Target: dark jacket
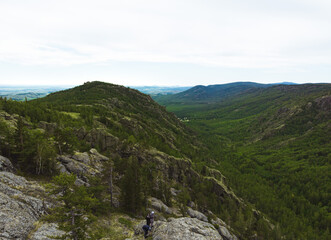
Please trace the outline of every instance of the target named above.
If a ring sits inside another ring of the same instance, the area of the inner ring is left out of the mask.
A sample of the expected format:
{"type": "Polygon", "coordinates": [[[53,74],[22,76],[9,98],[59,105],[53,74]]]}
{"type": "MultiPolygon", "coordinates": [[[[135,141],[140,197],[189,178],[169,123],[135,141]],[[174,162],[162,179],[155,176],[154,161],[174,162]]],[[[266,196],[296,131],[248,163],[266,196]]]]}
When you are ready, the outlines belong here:
{"type": "Polygon", "coordinates": [[[146,217],[146,223],[149,227],[151,223],[151,219],[149,213],[146,217]]]}

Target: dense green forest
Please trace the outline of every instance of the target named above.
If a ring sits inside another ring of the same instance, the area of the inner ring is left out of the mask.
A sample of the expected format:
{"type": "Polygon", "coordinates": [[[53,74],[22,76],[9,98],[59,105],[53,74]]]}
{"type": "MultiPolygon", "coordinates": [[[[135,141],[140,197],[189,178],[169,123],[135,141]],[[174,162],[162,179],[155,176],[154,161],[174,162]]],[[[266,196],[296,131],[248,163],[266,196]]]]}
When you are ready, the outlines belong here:
{"type": "MultiPolygon", "coordinates": [[[[196,89],[189,94],[174,97],[174,102],[169,95],[162,103],[175,114],[169,113],[148,96],[130,88],[97,82],[91,82],[75,88],[58,92],[37,100],[19,102],[4,98],[0,98],[0,154],[11,159],[21,174],[38,179],[51,179],[59,186],[51,191],[67,193],[58,198],[66,205],[54,211],[48,218],[58,221],[64,229],[74,231],[68,224],[69,219],[55,213],[88,215],[91,221],[86,222],[83,218],[77,218],[77,236],[84,236],[87,226],[106,214],[120,211],[142,218],[147,206],[147,197],[154,196],[170,206],[176,203],[184,215],[189,202],[194,202],[202,212],[211,211],[229,224],[240,238],[277,239],[329,239],[331,219],[330,213],[331,133],[330,85],[263,86],[243,83],[226,86],[227,97],[220,95],[217,89],[206,92],[202,86],[204,97],[195,97],[194,93],[202,94],[196,89]],[[89,180],[89,187],[73,185],[76,176],[58,175],[57,156],[87,151],[92,147],[110,158],[102,174],[89,180]],[[118,199],[120,206],[116,208],[109,199],[109,171],[114,173],[113,184],[123,190],[118,199]],[[228,178],[218,183],[226,190],[215,189],[215,172],[216,168],[228,178]],[[169,191],[171,187],[182,190],[175,203],[169,191]],[[159,164],[167,161],[171,167],[165,172],[159,164]],[[230,185],[239,196],[250,203],[239,200],[225,183],[230,185]],[[214,98],[208,99],[208,94],[214,94],[214,98]],[[187,99],[179,101],[182,96],[187,99]]],[[[98,240],[109,230],[99,229],[89,235],[98,240]]]]}
{"type": "MultiPolygon", "coordinates": [[[[143,217],[147,207],[147,198],[151,196],[158,198],[170,206],[174,204],[180,208],[182,213],[186,214],[188,203],[194,202],[199,210],[207,214],[210,220],[216,216],[226,221],[240,238],[247,239],[257,235],[259,239],[279,239],[282,233],[276,222],[271,222],[261,213],[257,214],[253,206],[236,197],[231,188],[227,188],[223,175],[210,167],[221,169],[220,164],[215,161],[217,152],[210,151],[209,143],[204,143],[197,134],[179,120],[173,113],[169,113],[148,96],[130,88],[99,82],[88,82],[81,86],[51,94],[44,98],[20,102],[0,97],[0,154],[11,159],[21,174],[35,179],[52,180],[58,187],[52,187],[52,192],[61,193],[58,200],[64,201],[64,205],[54,210],[49,219],[57,221],[64,230],[71,231],[77,237],[82,237],[88,226],[105,214],[119,211],[138,217],[143,217]],[[89,186],[74,186],[75,176],[59,175],[57,156],[88,151],[94,147],[111,160],[104,165],[104,171],[94,178],[89,179],[89,186]],[[119,206],[113,204],[109,187],[110,181],[121,191],[118,198],[119,206]],[[175,202],[170,192],[171,186],[180,190],[175,202]],[[69,225],[70,218],[62,216],[76,216],[76,226],[69,225]],[[89,216],[90,221],[86,222],[83,217],[78,216],[89,216]],[[212,211],[214,215],[207,211],[212,211]]],[[[99,240],[107,230],[99,228],[99,232],[89,233],[99,240]]],[[[222,157],[226,157],[227,148],[221,147],[222,157]]]]}
{"type": "Polygon", "coordinates": [[[209,148],[209,154],[218,161],[212,166],[218,168],[229,180],[230,184],[240,196],[246,199],[280,225],[281,229],[288,239],[330,239],[331,211],[331,84],[280,85],[272,86],[247,83],[224,84],[226,85],[199,86],[178,94],[155,98],[162,104],[166,106],[169,111],[173,112],[189,126],[200,134],[200,138],[209,148]]]}

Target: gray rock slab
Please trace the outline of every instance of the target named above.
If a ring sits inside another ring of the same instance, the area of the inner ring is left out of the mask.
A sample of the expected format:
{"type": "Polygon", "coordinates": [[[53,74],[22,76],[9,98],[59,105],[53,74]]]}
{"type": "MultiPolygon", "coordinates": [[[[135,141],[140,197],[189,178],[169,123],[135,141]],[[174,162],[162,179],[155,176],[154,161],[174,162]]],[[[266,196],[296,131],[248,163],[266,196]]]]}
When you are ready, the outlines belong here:
{"type": "Polygon", "coordinates": [[[153,240],[222,240],[222,237],[215,228],[212,224],[201,221],[195,218],[189,218],[186,217],[182,218],[175,218],[169,219],[169,222],[163,222],[157,221],[155,224],[151,234],[153,240]]]}
{"type": "Polygon", "coordinates": [[[54,223],[44,223],[35,231],[31,235],[29,239],[30,240],[47,240],[54,239],[54,237],[60,237],[64,235],[66,233],[63,231],[58,229],[58,225],[54,223]]]}
{"type": "Polygon", "coordinates": [[[29,182],[24,178],[8,172],[0,172],[0,238],[11,239],[26,239],[27,234],[33,229],[33,225],[45,211],[45,203],[40,199],[34,196],[38,196],[43,190],[39,185],[34,182],[29,182]]]}

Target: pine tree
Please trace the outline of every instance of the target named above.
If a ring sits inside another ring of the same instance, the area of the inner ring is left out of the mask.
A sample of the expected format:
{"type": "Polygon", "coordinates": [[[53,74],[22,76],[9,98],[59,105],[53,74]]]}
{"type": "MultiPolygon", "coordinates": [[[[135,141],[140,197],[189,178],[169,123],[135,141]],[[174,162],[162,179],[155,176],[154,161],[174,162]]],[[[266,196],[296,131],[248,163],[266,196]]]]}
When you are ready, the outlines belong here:
{"type": "Polygon", "coordinates": [[[138,161],[136,157],[130,157],[127,161],[127,168],[125,172],[124,176],[122,180],[122,187],[121,200],[121,204],[124,210],[130,213],[136,214],[139,213],[144,205],[144,199],[141,192],[141,172],[140,168],[138,161]]]}
{"type": "Polygon", "coordinates": [[[92,196],[92,194],[89,194],[85,186],[79,186],[75,185],[76,175],[70,175],[63,173],[53,178],[53,183],[55,184],[52,188],[51,194],[57,194],[57,200],[61,201],[65,204],[55,207],[52,211],[52,214],[47,218],[50,220],[55,220],[59,223],[60,229],[68,232],[60,238],[65,239],[69,238],[75,240],[80,239],[88,239],[87,225],[94,220],[94,216],[91,213],[91,209],[98,203],[97,199],[92,196]]]}

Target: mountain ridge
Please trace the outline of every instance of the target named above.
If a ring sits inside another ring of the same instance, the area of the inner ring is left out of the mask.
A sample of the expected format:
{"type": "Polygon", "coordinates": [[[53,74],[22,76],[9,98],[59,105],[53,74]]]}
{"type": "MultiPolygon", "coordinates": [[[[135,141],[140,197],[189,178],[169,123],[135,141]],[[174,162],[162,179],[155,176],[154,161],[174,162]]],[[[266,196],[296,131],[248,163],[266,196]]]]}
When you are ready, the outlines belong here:
{"type": "Polygon", "coordinates": [[[158,96],[153,98],[161,104],[166,103],[168,104],[172,102],[188,102],[192,101],[204,103],[202,102],[212,102],[221,101],[229,97],[232,97],[250,90],[272,86],[269,84],[262,84],[251,82],[235,82],[233,83],[223,84],[207,85],[209,86],[199,85],[195,86],[183,92],[171,95],[165,96],[158,96]]]}

